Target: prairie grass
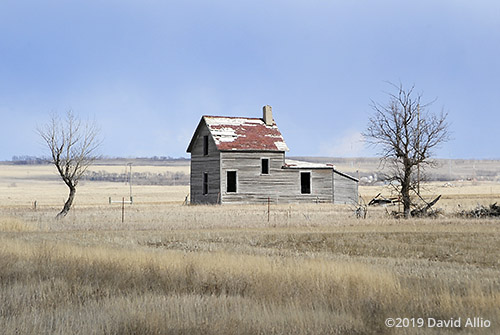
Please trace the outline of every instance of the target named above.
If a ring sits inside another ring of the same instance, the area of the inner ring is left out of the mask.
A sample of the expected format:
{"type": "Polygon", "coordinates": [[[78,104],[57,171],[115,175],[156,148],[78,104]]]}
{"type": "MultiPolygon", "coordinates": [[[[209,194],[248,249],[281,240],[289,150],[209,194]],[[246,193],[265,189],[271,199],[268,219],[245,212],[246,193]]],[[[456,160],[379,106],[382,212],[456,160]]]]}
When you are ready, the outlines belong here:
{"type": "MultiPolygon", "coordinates": [[[[421,220],[401,221],[381,218],[370,223],[341,217],[323,226],[278,225],[272,228],[265,223],[247,229],[243,223],[200,229],[193,225],[179,229],[165,229],[158,225],[141,230],[135,228],[118,230],[116,224],[98,224],[99,229],[50,229],[6,230],[0,233],[0,326],[5,334],[323,334],[420,334],[422,329],[390,329],[383,325],[386,317],[430,317],[442,319],[477,316],[490,320],[494,328],[473,330],[475,334],[489,334],[499,329],[500,316],[500,268],[497,255],[500,251],[500,226],[496,220],[421,220]]],[[[445,329],[436,329],[433,333],[450,333],[445,329]]],[[[246,215],[257,207],[243,208],[246,215]]],[[[84,222],[68,223],[82,228],[84,222]]],[[[209,214],[219,214],[202,206],[209,214]]]]}
{"type": "Polygon", "coordinates": [[[20,232],[35,231],[39,230],[37,226],[32,223],[29,223],[25,221],[18,218],[12,217],[0,217],[0,232],[20,232]]]}
{"type": "MultiPolygon", "coordinates": [[[[108,196],[120,199],[129,193],[129,185],[106,183],[85,183],[78,191],[75,207],[63,221],[55,221],[54,216],[62,206],[67,191],[56,178],[47,178],[48,168],[12,170],[0,177],[0,333],[5,334],[428,334],[500,334],[500,223],[498,219],[465,219],[452,216],[458,203],[474,205],[476,201],[495,202],[500,192],[496,184],[459,186],[435,190],[443,192],[443,202],[448,208],[445,216],[435,219],[398,220],[388,217],[384,208],[369,209],[367,220],[354,219],[353,207],[324,204],[293,205],[273,203],[268,217],[267,205],[225,206],[181,206],[188,189],[184,186],[138,186],[134,188],[134,204],[125,206],[125,222],[121,223],[121,205],[108,203],[108,196]],[[432,317],[438,319],[480,317],[491,321],[491,328],[386,328],[383,321],[388,317],[432,317]]],[[[361,189],[361,194],[375,194],[380,190],[373,188],[361,189]]]]}
{"type": "Polygon", "coordinates": [[[369,304],[395,297],[400,289],[394,276],[388,273],[376,271],[368,266],[354,263],[314,260],[275,259],[261,256],[233,255],[226,253],[207,253],[187,254],[177,251],[159,252],[119,250],[99,247],[86,248],[56,243],[29,243],[2,239],[1,244],[2,265],[1,282],[1,313],[6,331],[28,333],[53,331],[57,333],[91,333],[95,330],[114,333],[166,333],[173,324],[179,333],[189,333],[197,329],[203,333],[224,334],[262,332],[290,333],[328,333],[340,326],[332,323],[330,316],[343,321],[339,330],[356,324],[363,325],[373,311],[366,305],[353,303],[356,296],[369,300],[369,304]],[[76,322],[82,324],[81,313],[88,314],[89,304],[98,310],[112,308],[111,319],[104,319],[101,325],[92,323],[83,329],[74,327],[76,322]],[[126,325],[123,319],[128,313],[133,315],[126,325]],[[166,311],[155,307],[155,301],[166,307],[166,311]],[[75,310],[73,315],[67,315],[68,308],[75,310]],[[149,315],[144,308],[154,311],[153,316],[149,315]],[[39,319],[32,315],[46,315],[39,319]],[[122,302],[131,309],[124,309],[122,302]],[[214,308],[221,314],[214,314],[214,308]]]}

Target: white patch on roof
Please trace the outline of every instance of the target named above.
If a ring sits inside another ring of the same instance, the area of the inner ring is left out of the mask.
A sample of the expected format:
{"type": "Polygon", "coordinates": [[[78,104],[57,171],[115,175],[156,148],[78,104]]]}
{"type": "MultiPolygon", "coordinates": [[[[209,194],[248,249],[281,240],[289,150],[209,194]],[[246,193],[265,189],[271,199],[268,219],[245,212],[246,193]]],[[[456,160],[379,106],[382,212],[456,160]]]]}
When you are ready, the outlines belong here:
{"type": "Polygon", "coordinates": [[[330,164],[314,163],[302,161],[295,160],[285,159],[285,164],[287,168],[298,168],[296,169],[305,168],[327,168],[334,169],[334,165],[330,164]]]}
{"type": "Polygon", "coordinates": [[[259,119],[237,118],[214,117],[205,117],[206,122],[210,126],[225,126],[223,125],[232,126],[240,126],[244,125],[253,126],[257,124],[261,124],[264,122],[263,121],[259,119]]]}
{"type": "Polygon", "coordinates": [[[289,149],[286,144],[285,142],[281,141],[279,142],[274,142],[274,145],[275,143],[277,149],[281,151],[289,151],[289,149]]]}
{"type": "Polygon", "coordinates": [[[239,136],[236,133],[235,129],[231,128],[221,128],[219,129],[212,129],[211,132],[213,136],[216,143],[217,145],[221,142],[232,142],[236,140],[239,136]]]}
{"type": "Polygon", "coordinates": [[[282,136],[274,134],[266,134],[263,136],[268,137],[280,139],[282,138],[282,136]]]}

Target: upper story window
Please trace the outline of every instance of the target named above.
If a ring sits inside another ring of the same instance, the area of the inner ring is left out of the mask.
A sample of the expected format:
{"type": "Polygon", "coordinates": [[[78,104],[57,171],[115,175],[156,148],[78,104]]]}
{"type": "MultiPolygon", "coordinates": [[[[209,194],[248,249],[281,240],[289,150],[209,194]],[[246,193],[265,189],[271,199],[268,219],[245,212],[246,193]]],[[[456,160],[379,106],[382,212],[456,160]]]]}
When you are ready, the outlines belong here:
{"type": "Polygon", "coordinates": [[[261,174],[266,174],[266,175],[270,173],[270,169],[269,166],[270,160],[267,158],[262,158],[261,161],[261,174]]]}
{"type": "Polygon", "coordinates": [[[208,156],[209,150],[209,138],[207,135],[203,137],[203,154],[204,156],[208,156]]]}

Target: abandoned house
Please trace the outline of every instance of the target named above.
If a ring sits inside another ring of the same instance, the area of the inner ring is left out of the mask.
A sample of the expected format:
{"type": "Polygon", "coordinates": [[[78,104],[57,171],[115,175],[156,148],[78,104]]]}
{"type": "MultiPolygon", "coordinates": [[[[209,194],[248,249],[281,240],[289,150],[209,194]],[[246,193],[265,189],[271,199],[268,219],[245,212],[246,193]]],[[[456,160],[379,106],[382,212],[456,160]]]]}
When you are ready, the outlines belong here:
{"type": "Polygon", "coordinates": [[[191,155],[190,200],[194,204],[259,203],[270,200],[275,203],[309,202],[326,202],[338,204],[350,204],[357,203],[358,195],[358,180],[338,171],[330,164],[319,164],[285,159],[285,152],[289,150],[273,118],[271,106],[263,106],[263,118],[203,116],[197,127],[187,150],[191,155]]]}

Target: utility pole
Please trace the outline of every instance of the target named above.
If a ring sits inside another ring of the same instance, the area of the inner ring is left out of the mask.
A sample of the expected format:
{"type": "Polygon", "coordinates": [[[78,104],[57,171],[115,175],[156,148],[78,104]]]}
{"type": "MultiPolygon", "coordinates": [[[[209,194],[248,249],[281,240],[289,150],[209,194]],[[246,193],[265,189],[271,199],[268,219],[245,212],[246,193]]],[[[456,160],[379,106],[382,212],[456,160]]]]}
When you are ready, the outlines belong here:
{"type": "Polygon", "coordinates": [[[130,202],[131,204],[133,200],[132,195],[132,164],[131,162],[127,164],[129,167],[129,179],[130,195],[130,202]]]}

